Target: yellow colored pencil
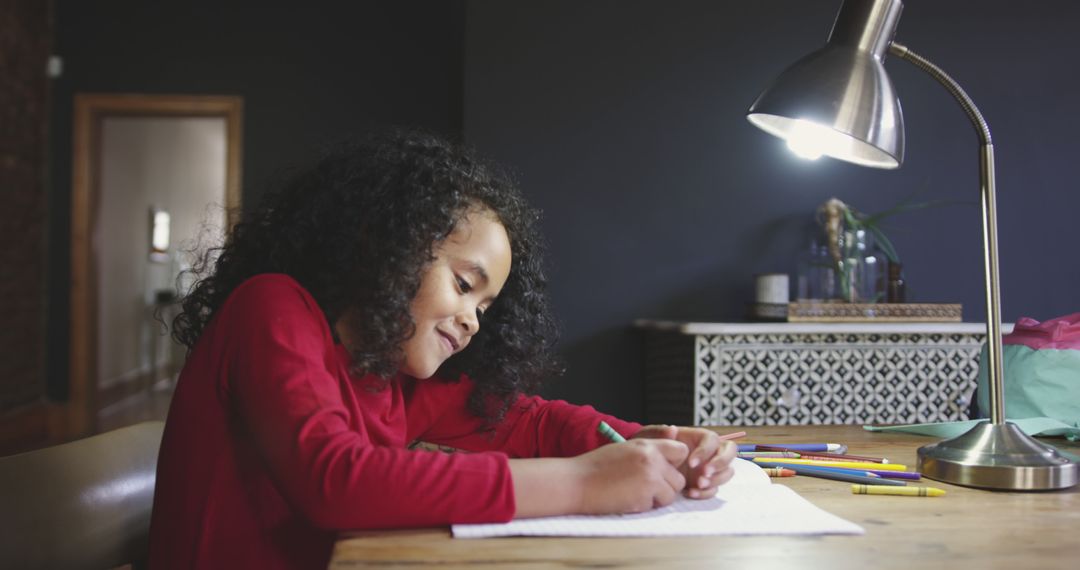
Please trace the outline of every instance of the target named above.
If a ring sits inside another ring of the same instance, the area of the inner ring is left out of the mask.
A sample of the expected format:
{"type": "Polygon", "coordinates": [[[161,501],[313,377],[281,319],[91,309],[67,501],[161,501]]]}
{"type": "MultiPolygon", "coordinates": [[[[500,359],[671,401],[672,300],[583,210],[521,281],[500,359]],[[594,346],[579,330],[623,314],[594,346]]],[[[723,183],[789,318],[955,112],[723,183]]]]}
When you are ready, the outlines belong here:
{"type": "Polygon", "coordinates": [[[852,494],[883,495],[914,496],[936,497],[945,495],[945,491],[941,489],[932,487],[892,486],[888,486],[857,484],[852,484],[852,494]]]}
{"type": "Polygon", "coordinates": [[[879,471],[907,471],[907,466],[899,464],[884,464],[864,462],[824,461],[787,458],[761,458],[755,457],[752,461],[761,462],[795,464],[855,469],[879,471]]]}

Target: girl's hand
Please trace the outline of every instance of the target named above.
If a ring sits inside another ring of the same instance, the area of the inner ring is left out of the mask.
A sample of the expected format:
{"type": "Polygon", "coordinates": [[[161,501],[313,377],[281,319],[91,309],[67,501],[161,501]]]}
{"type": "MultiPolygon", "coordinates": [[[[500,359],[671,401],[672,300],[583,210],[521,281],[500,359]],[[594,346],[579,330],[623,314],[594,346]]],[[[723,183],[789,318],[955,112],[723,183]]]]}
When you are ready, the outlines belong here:
{"type": "Polygon", "coordinates": [[[691,498],[706,498],[714,496],[718,486],[730,480],[734,473],[731,464],[737,453],[737,445],[729,441],[724,441],[714,432],[703,428],[668,426],[670,425],[651,425],[643,427],[633,439],[666,439],[679,441],[687,445],[689,452],[686,462],[679,466],[680,472],[685,476],[687,483],[684,493],[691,498]]]}
{"type": "Polygon", "coordinates": [[[687,445],[673,439],[641,439],[621,443],[604,445],[592,451],[574,458],[581,483],[578,487],[581,493],[578,511],[583,514],[602,514],[640,512],[672,503],[686,484],[685,476],[676,468],[685,462],[689,452],[687,445]]]}

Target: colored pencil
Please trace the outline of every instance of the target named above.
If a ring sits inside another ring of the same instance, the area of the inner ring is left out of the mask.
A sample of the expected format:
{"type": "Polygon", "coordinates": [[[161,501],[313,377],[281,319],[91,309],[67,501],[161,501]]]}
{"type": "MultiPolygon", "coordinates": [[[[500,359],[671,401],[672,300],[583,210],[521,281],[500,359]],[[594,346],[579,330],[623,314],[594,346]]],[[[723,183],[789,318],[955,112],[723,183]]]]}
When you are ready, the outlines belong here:
{"type": "Polygon", "coordinates": [[[795,471],[791,469],[778,467],[776,468],[763,468],[764,472],[771,477],[792,477],[796,475],[795,471]]]}
{"type": "Polygon", "coordinates": [[[600,421],[597,429],[599,433],[614,443],[622,443],[627,441],[622,435],[617,432],[604,421],[600,421]]]}
{"type": "MultiPolygon", "coordinates": [[[[847,467],[837,467],[837,462],[826,462],[817,465],[823,468],[836,469],[885,478],[892,479],[921,480],[921,473],[895,470],[874,469],[881,465],[870,463],[865,467],[859,467],[855,468],[847,467]]],[[[772,458],[764,457],[764,461],[774,461],[781,462],[786,458],[772,458]]],[[[755,458],[746,458],[752,461],[755,458]]]]}
{"type": "Polygon", "coordinates": [[[779,467],[791,469],[799,475],[804,475],[821,478],[875,486],[904,486],[907,484],[902,481],[869,477],[839,472],[837,470],[807,465],[792,465],[780,463],[760,462],[754,461],[764,467],[779,467]]]}
{"type": "MultiPolygon", "coordinates": [[[[758,447],[772,447],[781,446],[785,448],[784,450],[804,452],[829,452],[836,453],[847,448],[841,444],[833,443],[793,443],[791,444],[739,444],[739,451],[759,451],[758,447]]],[[[766,449],[760,449],[762,451],[768,450],[766,449]]]]}
{"type": "Polygon", "coordinates": [[[827,467],[811,466],[817,469],[852,475],[874,478],[876,479],[882,477],[881,475],[865,470],[845,468],[827,467]]]}
{"type": "MultiPolygon", "coordinates": [[[[774,461],[779,463],[809,465],[814,466],[835,467],[870,470],[907,471],[906,465],[896,464],[880,464],[863,462],[823,461],[808,460],[804,459],[774,458],[768,458],[769,461],[774,461]]],[[[754,458],[753,461],[763,460],[766,458],[754,458]]]]}
{"type": "Polygon", "coordinates": [[[887,464],[890,461],[886,458],[853,455],[823,452],[816,452],[814,453],[806,453],[802,454],[802,458],[828,461],[831,460],[858,461],[887,464]]]}
{"type": "Polygon", "coordinates": [[[941,489],[932,487],[909,487],[881,486],[873,484],[866,485],[860,484],[852,484],[852,494],[885,495],[916,496],[930,497],[945,496],[945,491],[941,489]]]}
{"type": "Polygon", "coordinates": [[[746,435],[746,431],[735,432],[726,434],[722,434],[719,436],[721,440],[730,440],[740,438],[746,435]]]}
{"type": "MultiPolygon", "coordinates": [[[[837,460],[860,461],[879,463],[890,463],[887,458],[863,456],[825,451],[813,451],[807,452],[800,452],[802,459],[828,460],[837,459],[837,460]]],[[[757,445],[757,451],[796,451],[786,447],[782,445],[757,445]]]]}
{"type": "Polygon", "coordinates": [[[884,478],[894,479],[917,480],[921,480],[921,473],[918,472],[898,471],[868,470],[873,473],[875,473],[884,478]]]}

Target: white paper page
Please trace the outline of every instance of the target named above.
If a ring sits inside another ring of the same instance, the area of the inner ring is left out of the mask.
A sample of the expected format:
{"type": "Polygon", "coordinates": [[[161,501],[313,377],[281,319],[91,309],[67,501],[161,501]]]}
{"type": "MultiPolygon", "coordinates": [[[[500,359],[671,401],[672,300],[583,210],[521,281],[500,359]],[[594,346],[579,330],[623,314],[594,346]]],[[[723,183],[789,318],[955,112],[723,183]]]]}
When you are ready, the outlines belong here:
{"type": "Polygon", "coordinates": [[[784,485],[774,485],[760,468],[748,461],[735,459],[735,477],[719,489],[716,497],[704,501],[681,497],[669,506],[635,514],[600,516],[577,515],[515,520],[504,524],[460,524],[451,526],[455,538],[476,538],[510,536],[561,536],[622,537],[731,535],[859,534],[866,532],[860,526],[835,516],[817,507],[784,485]]]}

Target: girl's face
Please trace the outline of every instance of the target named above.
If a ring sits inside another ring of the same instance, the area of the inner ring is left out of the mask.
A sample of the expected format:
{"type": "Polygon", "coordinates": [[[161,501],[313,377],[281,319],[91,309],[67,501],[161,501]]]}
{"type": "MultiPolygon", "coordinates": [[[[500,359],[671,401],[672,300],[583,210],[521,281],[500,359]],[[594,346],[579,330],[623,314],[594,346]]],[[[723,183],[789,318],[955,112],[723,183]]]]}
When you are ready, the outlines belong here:
{"type": "Polygon", "coordinates": [[[426,268],[421,278],[420,288],[411,306],[411,314],[416,327],[414,335],[403,343],[404,360],[400,371],[419,379],[430,378],[451,355],[464,349],[479,329],[483,314],[492,304],[508,278],[511,264],[511,246],[505,229],[488,210],[470,212],[457,225],[455,229],[434,251],[435,258],[426,268]]]}

